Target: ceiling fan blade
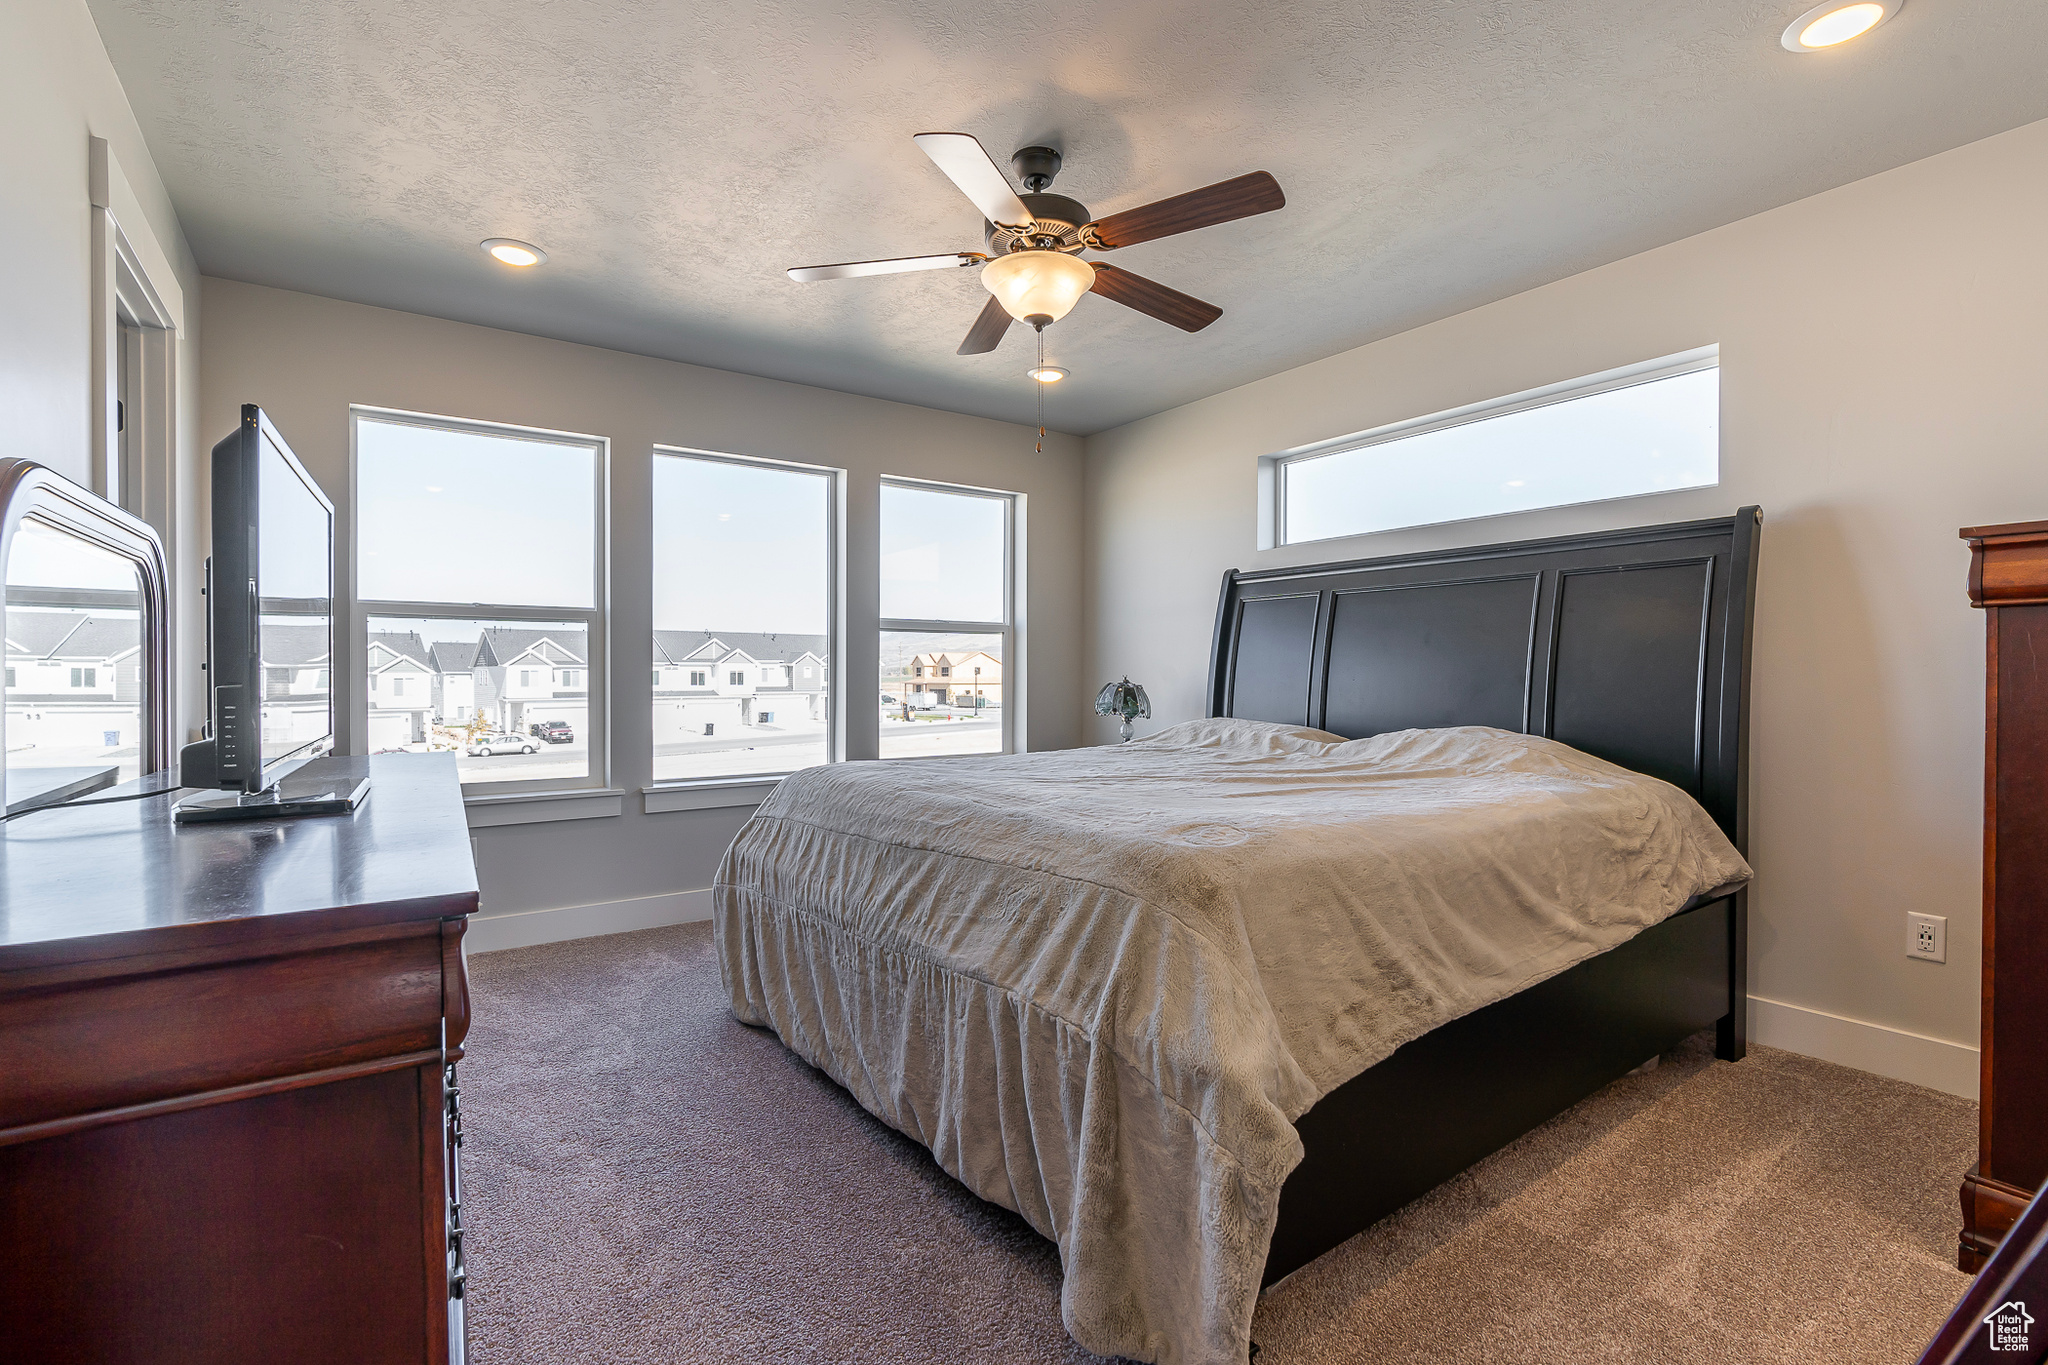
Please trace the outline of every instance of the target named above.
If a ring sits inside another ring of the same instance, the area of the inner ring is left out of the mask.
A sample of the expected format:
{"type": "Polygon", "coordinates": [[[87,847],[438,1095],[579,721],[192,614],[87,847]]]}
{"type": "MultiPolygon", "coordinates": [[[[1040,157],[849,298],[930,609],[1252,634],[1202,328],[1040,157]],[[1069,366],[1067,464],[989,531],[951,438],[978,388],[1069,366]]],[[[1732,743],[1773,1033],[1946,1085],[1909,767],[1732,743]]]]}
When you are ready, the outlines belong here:
{"type": "Polygon", "coordinates": [[[975,355],[993,351],[1003,338],[1013,321],[1012,317],[995,297],[990,296],[956,353],[963,355],[975,355]]]}
{"type": "Polygon", "coordinates": [[[975,137],[963,133],[937,132],[916,134],[913,140],[976,206],[989,221],[999,226],[1019,228],[1029,225],[1034,218],[1008,180],[975,137]]]}
{"type": "Polygon", "coordinates": [[[958,253],[835,264],[788,269],[787,273],[793,281],[809,282],[946,268],[978,266],[990,259],[983,253],[963,252],[958,253]]]}
{"type": "Polygon", "coordinates": [[[1093,261],[1095,277],[1090,291],[1192,333],[1204,329],[1223,315],[1220,308],[1115,266],[1093,261]]]}
{"type": "Polygon", "coordinates": [[[1273,175],[1262,170],[1112,215],[1095,222],[1084,230],[1091,245],[1111,250],[1275,210],[1284,206],[1285,198],[1273,175]]]}

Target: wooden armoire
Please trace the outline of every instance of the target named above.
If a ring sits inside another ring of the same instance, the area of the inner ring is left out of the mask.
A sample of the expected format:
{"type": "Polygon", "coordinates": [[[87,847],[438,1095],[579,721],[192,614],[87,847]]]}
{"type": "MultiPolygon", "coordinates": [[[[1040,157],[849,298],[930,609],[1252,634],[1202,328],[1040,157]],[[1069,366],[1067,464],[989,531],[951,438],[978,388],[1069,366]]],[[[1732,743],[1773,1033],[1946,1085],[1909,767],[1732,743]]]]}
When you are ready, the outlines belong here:
{"type": "Polygon", "coordinates": [[[2048,1177],[2048,520],[1963,529],[1972,554],[1968,588],[1972,605],[1985,609],[1987,628],[1981,1100],[1978,1162],[1964,1178],[1958,1265],[1975,1273],[2048,1177]]]}

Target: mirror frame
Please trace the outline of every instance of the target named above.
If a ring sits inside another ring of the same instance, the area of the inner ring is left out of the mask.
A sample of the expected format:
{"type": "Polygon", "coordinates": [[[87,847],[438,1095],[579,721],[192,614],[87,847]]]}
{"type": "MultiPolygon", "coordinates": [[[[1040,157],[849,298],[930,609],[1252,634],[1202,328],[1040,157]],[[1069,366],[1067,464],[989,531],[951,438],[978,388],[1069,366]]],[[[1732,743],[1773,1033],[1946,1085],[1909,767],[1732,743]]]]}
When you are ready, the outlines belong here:
{"type": "MultiPolygon", "coordinates": [[[[16,529],[23,518],[32,515],[65,533],[127,559],[137,566],[140,583],[142,622],[141,712],[145,734],[138,756],[143,775],[167,769],[172,757],[169,596],[166,558],[158,535],[148,524],[43,465],[22,458],[0,458],[0,593],[4,593],[5,574],[16,529]]],[[[0,756],[5,754],[6,708],[0,695],[0,756]]],[[[5,804],[4,758],[0,758],[0,806],[5,804]]]]}

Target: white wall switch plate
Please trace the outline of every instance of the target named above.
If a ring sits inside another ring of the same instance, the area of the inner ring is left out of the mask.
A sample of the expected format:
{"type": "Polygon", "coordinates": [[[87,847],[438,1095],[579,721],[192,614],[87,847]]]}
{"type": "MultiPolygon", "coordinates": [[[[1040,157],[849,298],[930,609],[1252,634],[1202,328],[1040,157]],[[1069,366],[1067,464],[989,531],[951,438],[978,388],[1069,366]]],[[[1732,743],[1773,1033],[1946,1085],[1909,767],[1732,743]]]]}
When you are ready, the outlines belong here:
{"type": "Polygon", "coordinates": [[[1946,961],[1946,917],[1913,912],[1907,914],[1907,955],[1913,958],[1941,963],[1946,961]]]}

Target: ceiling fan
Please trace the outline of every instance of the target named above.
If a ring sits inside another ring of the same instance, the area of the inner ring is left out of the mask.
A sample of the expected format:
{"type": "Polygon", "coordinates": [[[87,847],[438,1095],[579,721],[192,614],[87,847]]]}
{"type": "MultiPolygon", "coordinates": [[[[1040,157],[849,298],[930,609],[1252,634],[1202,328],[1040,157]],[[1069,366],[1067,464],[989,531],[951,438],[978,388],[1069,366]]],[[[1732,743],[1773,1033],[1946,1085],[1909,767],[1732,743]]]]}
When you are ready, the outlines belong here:
{"type": "Polygon", "coordinates": [[[787,272],[794,281],[808,282],[933,269],[977,267],[991,295],[958,350],[962,356],[994,351],[1015,319],[1041,329],[1065,316],[1088,291],[1190,332],[1200,331],[1221,316],[1222,309],[1116,266],[1080,259],[1083,249],[1103,252],[1279,209],[1286,201],[1272,174],[1255,172],[1095,220],[1085,206],[1064,195],[1045,193],[1062,166],[1061,152],[1044,146],[1028,146],[1014,153],[1011,163],[1027,193],[1020,196],[975,137],[959,132],[916,134],[914,141],[984,214],[987,250],[796,268],[787,272]]]}

